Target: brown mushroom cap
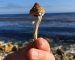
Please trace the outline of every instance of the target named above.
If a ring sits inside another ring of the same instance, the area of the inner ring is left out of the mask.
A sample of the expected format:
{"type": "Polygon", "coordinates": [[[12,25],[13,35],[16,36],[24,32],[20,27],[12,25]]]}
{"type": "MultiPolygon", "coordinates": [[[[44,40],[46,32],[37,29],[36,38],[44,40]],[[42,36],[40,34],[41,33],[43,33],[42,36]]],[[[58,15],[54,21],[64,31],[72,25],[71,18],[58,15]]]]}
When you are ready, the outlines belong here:
{"type": "Polygon", "coordinates": [[[45,14],[45,11],[43,7],[42,7],[37,3],[36,2],[30,11],[29,15],[30,14],[32,16],[41,16],[45,14]]]}

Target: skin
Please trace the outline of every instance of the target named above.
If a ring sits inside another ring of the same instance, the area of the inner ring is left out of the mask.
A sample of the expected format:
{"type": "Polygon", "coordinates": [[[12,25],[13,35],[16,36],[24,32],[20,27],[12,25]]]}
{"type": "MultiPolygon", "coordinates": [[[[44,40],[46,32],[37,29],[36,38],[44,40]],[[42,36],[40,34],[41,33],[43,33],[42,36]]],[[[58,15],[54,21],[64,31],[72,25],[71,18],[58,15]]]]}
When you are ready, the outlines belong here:
{"type": "Polygon", "coordinates": [[[34,48],[33,49],[32,44],[30,44],[25,47],[21,49],[17,52],[10,54],[7,56],[6,56],[4,60],[55,60],[55,58],[50,49],[50,47],[47,41],[48,40],[46,40],[42,38],[39,38],[35,41],[37,45],[35,46],[38,48],[34,48]]]}

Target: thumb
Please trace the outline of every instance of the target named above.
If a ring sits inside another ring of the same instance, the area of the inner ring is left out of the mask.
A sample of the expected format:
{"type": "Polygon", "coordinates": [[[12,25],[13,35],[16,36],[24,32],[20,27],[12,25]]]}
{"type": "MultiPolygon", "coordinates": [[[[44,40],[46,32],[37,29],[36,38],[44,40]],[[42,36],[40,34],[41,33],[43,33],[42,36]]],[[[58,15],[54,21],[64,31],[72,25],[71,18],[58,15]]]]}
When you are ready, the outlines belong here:
{"type": "Polygon", "coordinates": [[[30,49],[28,54],[29,58],[29,60],[55,60],[55,59],[52,53],[45,51],[33,48],[31,49],[30,49]]]}
{"type": "Polygon", "coordinates": [[[48,42],[46,42],[48,41],[42,38],[38,38],[35,42],[36,42],[36,46],[38,49],[50,52],[51,50],[50,51],[50,46],[48,42]]]}

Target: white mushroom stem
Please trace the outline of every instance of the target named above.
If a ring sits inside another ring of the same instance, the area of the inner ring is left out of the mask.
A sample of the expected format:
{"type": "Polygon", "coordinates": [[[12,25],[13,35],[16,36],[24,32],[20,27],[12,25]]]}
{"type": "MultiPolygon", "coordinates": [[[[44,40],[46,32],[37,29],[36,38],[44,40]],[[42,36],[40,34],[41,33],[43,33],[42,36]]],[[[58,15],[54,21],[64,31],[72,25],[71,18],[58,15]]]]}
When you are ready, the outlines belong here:
{"type": "Polygon", "coordinates": [[[38,29],[42,19],[42,16],[38,16],[35,24],[34,31],[34,39],[35,41],[38,37],[38,29]]]}

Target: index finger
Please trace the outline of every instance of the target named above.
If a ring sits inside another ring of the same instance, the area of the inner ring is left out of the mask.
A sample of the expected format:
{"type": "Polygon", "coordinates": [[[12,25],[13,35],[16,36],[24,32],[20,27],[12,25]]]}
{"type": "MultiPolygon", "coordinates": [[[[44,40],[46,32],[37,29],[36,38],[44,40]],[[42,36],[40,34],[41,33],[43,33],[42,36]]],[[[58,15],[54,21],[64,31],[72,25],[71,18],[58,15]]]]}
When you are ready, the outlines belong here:
{"type": "Polygon", "coordinates": [[[38,49],[50,52],[51,51],[50,46],[47,40],[46,40],[42,38],[38,38],[36,41],[36,46],[38,49]]]}

